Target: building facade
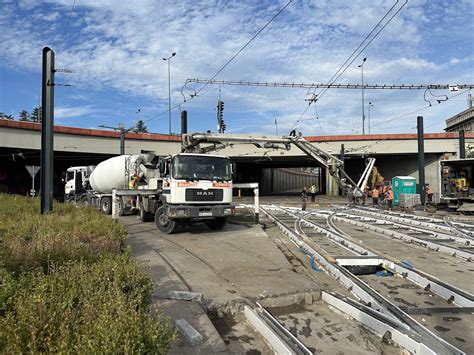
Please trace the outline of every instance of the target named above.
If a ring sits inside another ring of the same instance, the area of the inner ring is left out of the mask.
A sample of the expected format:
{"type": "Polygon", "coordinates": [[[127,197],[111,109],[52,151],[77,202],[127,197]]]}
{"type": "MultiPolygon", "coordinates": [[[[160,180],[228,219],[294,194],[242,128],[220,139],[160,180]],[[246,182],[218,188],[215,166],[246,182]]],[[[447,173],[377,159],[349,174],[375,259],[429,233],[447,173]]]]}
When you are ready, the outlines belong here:
{"type": "Polygon", "coordinates": [[[445,132],[458,132],[462,130],[466,132],[474,132],[474,106],[467,109],[446,120],[446,125],[445,132]]]}

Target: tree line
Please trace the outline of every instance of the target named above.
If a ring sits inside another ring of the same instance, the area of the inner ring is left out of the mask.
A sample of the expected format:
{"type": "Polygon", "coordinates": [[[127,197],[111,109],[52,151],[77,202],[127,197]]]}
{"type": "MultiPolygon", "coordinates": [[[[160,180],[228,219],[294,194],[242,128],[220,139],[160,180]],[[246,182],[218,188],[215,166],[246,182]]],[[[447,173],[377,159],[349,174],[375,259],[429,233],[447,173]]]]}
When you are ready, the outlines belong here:
{"type": "MultiPolygon", "coordinates": [[[[35,122],[39,123],[42,121],[41,118],[41,107],[34,107],[31,113],[25,110],[20,111],[18,117],[19,121],[35,122]]],[[[14,119],[16,119],[13,115],[0,112],[0,119],[16,120],[14,119]]]]}

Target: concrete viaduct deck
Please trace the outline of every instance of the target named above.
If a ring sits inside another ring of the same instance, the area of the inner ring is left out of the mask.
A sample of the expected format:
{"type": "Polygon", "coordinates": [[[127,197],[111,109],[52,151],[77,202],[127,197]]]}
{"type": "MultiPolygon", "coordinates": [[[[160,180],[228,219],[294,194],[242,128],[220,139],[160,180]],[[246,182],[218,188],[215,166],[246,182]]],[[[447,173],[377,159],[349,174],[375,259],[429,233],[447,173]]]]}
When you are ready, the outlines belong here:
{"type": "MultiPolygon", "coordinates": [[[[344,145],[347,172],[356,178],[362,168],[365,157],[370,156],[376,157],[379,170],[387,179],[399,175],[410,175],[418,178],[417,161],[417,134],[373,134],[363,135],[308,136],[307,140],[333,154],[339,155],[342,145],[344,145]]],[[[63,170],[71,165],[95,164],[107,158],[118,154],[120,145],[118,132],[62,126],[55,126],[55,138],[54,142],[56,170],[63,170]]],[[[17,169],[24,169],[21,165],[38,165],[41,140],[41,125],[37,123],[8,120],[0,120],[0,185],[7,183],[17,169]]],[[[243,180],[255,180],[261,177],[261,170],[266,168],[315,166],[314,162],[310,160],[296,147],[292,147],[290,151],[260,149],[250,144],[245,145],[239,144],[220,150],[217,154],[226,155],[241,168],[243,180]]],[[[444,159],[456,159],[459,154],[459,142],[457,133],[425,133],[426,181],[431,184],[436,191],[438,184],[438,161],[444,159]]],[[[127,154],[136,154],[143,150],[153,150],[161,156],[180,152],[180,136],[148,133],[126,133],[125,149],[127,154]]],[[[466,145],[474,147],[474,133],[466,133],[466,145]]],[[[327,183],[326,194],[338,193],[336,187],[327,183]]]]}

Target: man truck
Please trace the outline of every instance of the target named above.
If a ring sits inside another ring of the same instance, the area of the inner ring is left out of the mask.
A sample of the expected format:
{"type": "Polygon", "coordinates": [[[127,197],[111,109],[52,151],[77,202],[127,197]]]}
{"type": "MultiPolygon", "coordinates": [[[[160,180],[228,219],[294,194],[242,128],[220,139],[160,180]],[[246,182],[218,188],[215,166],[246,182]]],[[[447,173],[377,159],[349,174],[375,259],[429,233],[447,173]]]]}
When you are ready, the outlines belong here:
{"type": "Polygon", "coordinates": [[[165,233],[173,233],[178,226],[196,222],[204,222],[210,229],[221,229],[225,227],[228,219],[236,211],[232,205],[232,174],[230,160],[224,156],[183,153],[176,154],[162,158],[158,164],[154,163],[155,155],[148,153],[137,155],[122,155],[105,160],[96,166],[81,166],[68,168],[66,173],[65,200],[97,206],[103,213],[110,214],[112,209],[112,190],[116,188],[119,201],[119,214],[124,214],[127,210],[138,211],[142,221],[154,220],[159,230],[165,233]]]}

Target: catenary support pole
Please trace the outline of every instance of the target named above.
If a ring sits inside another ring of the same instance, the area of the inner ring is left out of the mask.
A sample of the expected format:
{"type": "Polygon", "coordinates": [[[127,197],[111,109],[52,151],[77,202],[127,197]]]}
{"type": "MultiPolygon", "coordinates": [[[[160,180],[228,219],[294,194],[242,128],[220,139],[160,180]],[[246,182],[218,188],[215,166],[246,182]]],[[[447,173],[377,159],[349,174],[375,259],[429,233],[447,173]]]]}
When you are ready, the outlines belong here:
{"type": "Polygon", "coordinates": [[[459,133],[459,155],[460,159],[465,159],[466,155],[465,144],[465,132],[464,130],[460,130],[459,133]]]}
{"type": "Polygon", "coordinates": [[[187,111],[185,110],[181,112],[181,132],[182,134],[186,134],[188,133],[187,124],[187,111]]]}
{"type": "Polygon", "coordinates": [[[184,152],[185,150],[184,146],[185,144],[184,140],[183,142],[184,136],[184,135],[188,133],[187,124],[187,111],[185,110],[181,112],[181,139],[182,137],[181,145],[181,151],[184,152]]]}
{"type": "Polygon", "coordinates": [[[425,196],[425,168],[424,145],[424,137],[423,120],[423,116],[417,116],[418,142],[418,159],[419,181],[419,191],[421,203],[424,207],[426,201],[425,196]]]}
{"type": "Polygon", "coordinates": [[[40,184],[41,196],[40,210],[42,214],[51,212],[53,209],[53,180],[54,140],[54,57],[54,53],[49,47],[44,47],[42,55],[42,105],[41,109],[42,115],[41,155],[41,180],[40,184]]]}

